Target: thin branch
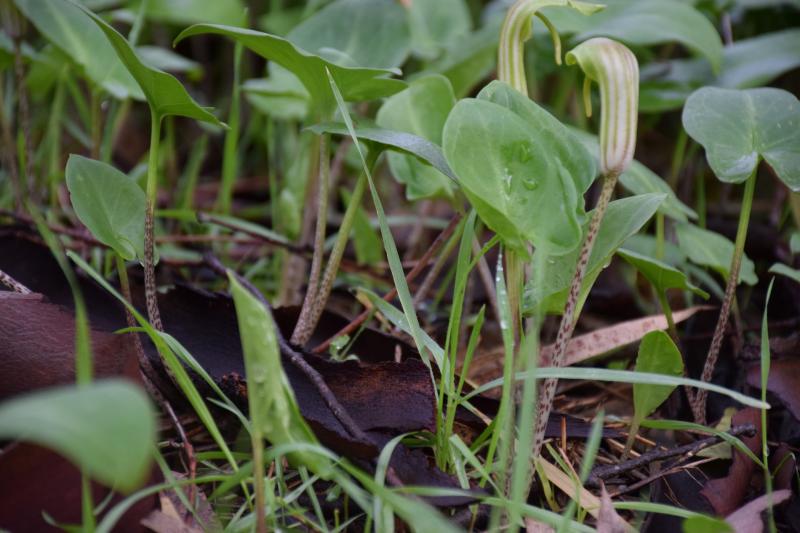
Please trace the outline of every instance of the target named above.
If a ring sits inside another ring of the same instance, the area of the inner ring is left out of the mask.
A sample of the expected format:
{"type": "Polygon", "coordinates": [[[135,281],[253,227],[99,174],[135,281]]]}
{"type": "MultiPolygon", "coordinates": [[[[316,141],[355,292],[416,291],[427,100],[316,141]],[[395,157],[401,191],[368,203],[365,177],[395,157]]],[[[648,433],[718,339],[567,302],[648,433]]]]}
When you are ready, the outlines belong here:
{"type": "MultiPolygon", "coordinates": [[[[618,475],[646,466],[653,462],[683,455],[692,456],[702,450],[722,441],[721,437],[714,435],[686,445],[666,450],[654,449],[636,457],[618,464],[601,466],[594,469],[586,483],[586,487],[599,487],[600,481],[618,475]]],[[[743,434],[747,436],[753,436],[757,429],[751,424],[743,424],[730,429],[728,434],[732,436],[738,436],[743,434]]]]}

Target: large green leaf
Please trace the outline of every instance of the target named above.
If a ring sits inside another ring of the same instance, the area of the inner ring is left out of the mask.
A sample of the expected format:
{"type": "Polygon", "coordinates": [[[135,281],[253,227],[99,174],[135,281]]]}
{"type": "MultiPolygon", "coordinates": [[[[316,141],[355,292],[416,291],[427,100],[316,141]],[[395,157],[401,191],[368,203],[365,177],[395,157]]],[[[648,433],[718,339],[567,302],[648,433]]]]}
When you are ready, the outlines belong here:
{"type": "MultiPolygon", "coordinates": [[[[180,25],[186,25],[201,22],[234,25],[243,25],[246,20],[244,3],[240,0],[145,0],[146,4],[146,16],[152,20],[180,25]]],[[[138,5],[133,9],[139,9],[138,5]]]]}
{"type": "Polygon", "coordinates": [[[621,248],[616,252],[624,259],[636,268],[654,287],[658,293],[663,294],[669,289],[689,290],[706,299],[710,296],[707,293],[689,282],[687,277],[684,273],[673,267],[663,262],[635,252],[621,248]]]}
{"type": "Polygon", "coordinates": [[[78,5],[68,0],[14,0],[18,8],[36,27],[42,35],[61,49],[76,63],[82,67],[88,78],[118,99],[128,98],[145,99],[142,91],[117,56],[100,29],[85,16],[78,5]]]}
{"type": "MultiPolygon", "coordinates": [[[[688,223],[677,225],[676,230],[679,246],[691,261],[697,264],[711,268],[727,279],[734,250],[734,244],[723,236],[688,223]]],[[[743,253],[739,277],[739,282],[744,282],[750,285],[755,285],[759,279],[756,277],[754,263],[743,253]]]]}
{"type": "Polygon", "coordinates": [[[183,85],[172,75],[146,65],[139,57],[125,37],[92,12],[84,8],[84,12],[90,17],[102,31],[115,50],[119,58],[139,85],[153,112],[160,118],[171,115],[182,116],[217,125],[223,125],[207,108],[200,106],[188,93],[183,85]]]}
{"type": "Polygon", "coordinates": [[[145,193],[135,181],[108,164],[73,154],[69,157],[66,167],[66,179],[71,198],[71,202],[76,214],[81,221],[97,239],[112,248],[125,259],[144,258],[144,223],[146,207],[145,193]]]}
{"type": "MultiPolygon", "coordinates": [[[[281,445],[307,442],[316,444],[316,438],[302,417],[291,387],[282,367],[274,320],[263,305],[246,289],[241,286],[233,275],[229,275],[231,291],[235,305],[244,358],[248,392],[249,414],[254,430],[258,431],[274,445],[281,445]]],[[[305,465],[317,474],[325,475],[331,470],[327,458],[309,452],[294,452],[290,457],[299,464],[305,465]]]]}
{"type": "MultiPolygon", "coordinates": [[[[412,82],[406,90],[389,97],[377,113],[376,122],[382,128],[415,134],[437,145],[442,144],[442,132],[449,113],[455,104],[455,97],[449,81],[441,75],[430,75],[418,79],[412,82]]],[[[415,157],[398,153],[389,153],[388,159],[391,172],[397,180],[406,185],[406,196],[410,200],[439,196],[452,197],[453,183],[447,177],[429,165],[423,163],[415,157]]]]}
{"type": "Polygon", "coordinates": [[[431,59],[437,57],[443,49],[454,44],[460,38],[469,34],[471,23],[469,8],[464,0],[414,0],[408,9],[412,52],[425,59],[431,59]]]}
{"type": "Polygon", "coordinates": [[[689,135],[705,148],[708,162],[717,177],[724,182],[743,183],[755,170],[762,157],[771,166],[778,178],[794,191],[800,191],[800,103],[795,95],[783,90],[771,88],[735,90],[705,87],[692,94],[687,101],[683,113],[683,125],[689,135]]]}
{"type": "Polygon", "coordinates": [[[300,48],[330,59],[334,56],[327,51],[335,50],[342,55],[341,61],[333,61],[343,66],[353,66],[383,68],[399,67],[408,56],[410,45],[409,30],[406,11],[399,3],[393,0],[335,0],[297,26],[287,35],[287,39],[300,48]]]}
{"type": "Polygon", "coordinates": [[[596,163],[584,147],[558,120],[524,96],[502,82],[493,82],[480,93],[478,99],[464,99],[454,107],[445,125],[443,140],[445,156],[458,177],[460,186],[485,223],[501,237],[507,245],[524,253],[528,243],[547,249],[552,253],[563,253],[575,249],[580,243],[584,211],[582,195],[596,175],[596,163]]]}
{"type": "MultiPolygon", "coordinates": [[[[579,309],[585,300],[592,286],[602,270],[608,265],[617,249],[630,237],[639,231],[654,214],[665,197],[663,194],[645,194],[611,201],[603,218],[591,253],[579,298],[579,309]]],[[[579,250],[574,250],[569,253],[558,256],[546,254],[543,250],[534,254],[534,269],[543,269],[545,278],[541,286],[527,285],[525,293],[525,310],[535,309],[538,302],[542,302],[547,313],[562,314],[579,256],[579,250]]],[[[588,229],[588,221],[584,224],[583,233],[588,229]]]]}
{"type": "Polygon", "coordinates": [[[236,40],[254,52],[278,64],[298,77],[311,96],[313,102],[325,115],[336,108],[335,100],[327,80],[326,71],[330,71],[346,101],[370,100],[389,96],[405,88],[405,82],[387,77],[398,72],[394,70],[348,67],[341,66],[299,48],[286,39],[258,31],[221,25],[199,24],[184,30],[176,39],[176,43],[190,36],[210,33],[226,36],[236,40]]]}
{"type": "Polygon", "coordinates": [[[616,4],[588,18],[585,23],[588,27],[574,39],[579,42],[595,36],[604,36],[614,38],[631,45],[652,45],[675,41],[679,42],[697,54],[705,56],[717,72],[721,67],[723,47],[720,37],[713,25],[707,18],[688,3],[662,0],[639,0],[633,2],[616,4]]]}
{"type": "MultiPolygon", "coordinates": [[[[695,220],[698,216],[694,211],[680,200],[668,184],[660,177],[640,162],[633,160],[624,173],[619,177],[619,181],[622,186],[633,194],[662,193],[666,196],[659,210],[669,217],[679,221],[686,221],[690,218],[695,220]]],[[[594,157],[599,162],[599,143],[597,135],[575,128],[569,129],[584,145],[594,157]]]]}
{"type": "Polygon", "coordinates": [[[80,386],[65,386],[42,390],[15,397],[0,404],[0,440],[17,439],[34,443],[52,449],[70,460],[97,481],[121,491],[131,491],[144,482],[147,475],[156,435],[156,420],[148,398],[141,389],[126,381],[115,379],[99,381],[80,386]]]}
{"type": "MultiPolygon", "coordinates": [[[[644,336],[641,341],[634,371],[642,373],[659,374],[680,377],[683,373],[683,364],[681,354],[667,333],[660,331],[652,331],[644,336]]],[[[633,388],[634,404],[634,424],[648,416],[667,399],[675,387],[668,385],[634,384],[633,388]]]]}

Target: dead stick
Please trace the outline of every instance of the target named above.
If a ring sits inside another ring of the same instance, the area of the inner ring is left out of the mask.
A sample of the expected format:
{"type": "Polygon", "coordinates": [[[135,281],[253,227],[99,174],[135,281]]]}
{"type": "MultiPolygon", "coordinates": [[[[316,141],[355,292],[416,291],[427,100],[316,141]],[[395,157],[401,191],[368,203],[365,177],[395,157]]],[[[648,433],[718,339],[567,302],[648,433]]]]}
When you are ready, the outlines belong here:
{"type": "MultiPolygon", "coordinates": [[[[654,449],[635,458],[613,465],[606,465],[595,468],[587,481],[586,486],[591,487],[599,487],[599,482],[612,476],[621,474],[647,465],[654,462],[686,454],[690,456],[704,449],[721,441],[721,437],[714,435],[683,446],[665,450],[654,449]]],[[[744,434],[751,436],[755,434],[756,428],[751,424],[742,424],[731,429],[727,434],[734,436],[744,434]]]]}
{"type": "MultiPolygon", "coordinates": [[[[457,212],[447,226],[436,238],[430,247],[414,267],[406,276],[406,282],[411,283],[420,273],[442,246],[450,237],[455,230],[463,215],[457,212]]],[[[312,353],[321,353],[325,351],[337,337],[350,334],[354,331],[369,318],[372,310],[368,309],[359,315],[348,324],[332,336],[311,350],[312,353]]],[[[384,301],[391,301],[397,294],[397,288],[393,287],[383,298],[384,301]]]]}

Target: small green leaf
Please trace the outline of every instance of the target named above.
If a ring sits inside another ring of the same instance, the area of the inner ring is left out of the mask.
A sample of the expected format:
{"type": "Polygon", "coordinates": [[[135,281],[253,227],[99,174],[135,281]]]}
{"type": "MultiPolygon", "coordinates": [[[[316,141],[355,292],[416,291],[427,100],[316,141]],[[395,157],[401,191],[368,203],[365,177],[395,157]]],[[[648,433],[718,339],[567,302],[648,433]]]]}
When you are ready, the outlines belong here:
{"type": "Polygon", "coordinates": [[[87,9],[83,8],[85,13],[91,18],[102,31],[116,51],[119,58],[139,85],[153,112],[160,118],[172,115],[182,116],[217,125],[224,125],[207,108],[201,107],[188,93],[183,85],[173,76],[157,69],[145,65],[125,37],[99,17],[87,9]]]}
{"type": "Polygon", "coordinates": [[[591,17],[585,22],[588,28],[576,37],[575,41],[583,41],[591,37],[600,36],[611,37],[632,45],[652,45],[676,41],[681,43],[694,52],[706,57],[716,72],[721,66],[723,47],[718,33],[711,22],[689,3],[659,0],[638,0],[613,6],[591,17]]]}
{"type": "Polygon", "coordinates": [[[704,87],[689,96],[683,111],[683,125],[689,135],[705,148],[708,162],[717,177],[724,182],[743,183],[756,169],[761,157],[771,166],[778,178],[794,191],[800,191],[800,103],[794,95],[784,90],[769,88],[738,90],[704,87]]]}
{"type": "Polygon", "coordinates": [[[445,125],[443,140],[445,156],[458,177],[459,184],[485,223],[503,239],[506,245],[526,254],[527,242],[547,249],[552,253],[564,253],[577,248],[582,237],[581,226],[584,215],[582,195],[596,175],[596,166],[593,158],[567,128],[551,115],[505,83],[492,81],[475,99],[464,99],[454,107],[445,125]]]}
{"type": "Polygon", "coordinates": [[[642,255],[631,250],[621,249],[616,252],[637,269],[654,287],[658,293],[664,293],[669,289],[689,290],[705,299],[709,298],[709,294],[689,282],[686,275],[675,268],[667,264],[647,256],[642,255]]]}
{"type": "Polygon", "coordinates": [[[799,283],[800,283],[800,270],[794,269],[784,264],[780,263],[776,263],[770,267],[769,272],[785,276],[799,283]]]}
{"type": "Polygon", "coordinates": [[[156,420],[149,400],[142,390],[129,382],[117,379],[108,379],[80,386],[65,386],[42,390],[15,397],[0,404],[0,440],[17,439],[34,443],[51,449],[64,456],[99,482],[124,492],[131,491],[144,482],[147,475],[156,436],[156,420]]]}
{"type": "Polygon", "coordinates": [[[13,0],[20,11],[34,24],[41,34],[58,47],[73,61],[82,67],[88,78],[118,99],[128,98],[145,99],[142,91],[120,60],[114,50],[98,27],[86,18],[77,4],[68,0],[13,0]]]}
{"type": "Polygon", "coordinates": [[[410,48],[409,30],[406,11],[399,2],[387,0],[335,0],[298,25],[287,35],[287,39],[298,47],[331,60],[330,51],[334,50],[343,56],[341,61],[333,61],[343,66],[352,66],[382,68],[392,68],[401,66],[408,56],[410,48]]]}
{"type": "MultiPolygon", "coordinates": [[[[442,132],[448,115],[456,102],[450,82],[442,75],[429,75],[415,80],[405,90],[390,97],[379,110],[376,117],[376,124],[382,128],[415,134],[437,145],[442,145],[442,132]]],[[[389,167],[395,178],[406,185],[406,196],[410,200],[439,196],[452,197],[454,184],[443,174],[412,156],[392,152],[388,156],[389,167]]]]}
{"type": "MultiPolygon", "coordinates": [[[[665,196],[661,194],[647,194],[625,198],[610,202],[602,221],[590,257],[580,294],[577,315],[593,284],[603,269],[608,265],[617,249],[630,237],[639,231],[650,218],[654,215],[665,196]]],[[[528,285],[525,291],[525,311],[533,309],[538,302],[543,301],[546,312],[556,314],[562,314],[566,301],[567,295],[578,260],[579,250],[574,250],[567,254],[557,256],[539,252],[534,254],[534,269],[543,268],[545,273],[545,280],[540,287],[528,285]]],[[[589,227],[585,222],[583,232],[589,227]]]]}
{"type": "Polygon", "coordinates": [[[398,72],[395,70],[348,67],[338,65],[299,48],[286,39],[269,34],[247,29],[221,25],[197,24],[183,31],[175,40],[175,44],[188,37],[207,33],[223,35],[238,41],[254,52],[278,64],[298,77],[311,96],[312,102],[325,114],[332,112],[337,105],[327,80],[326,68],[330,71],[337,84],[341,89],[344,99],[348,101],[370,100],[389,96],[405,88],[405,82],[387,77],[398,72]]]}
{"type": "MultiPolygon", "coordinates": [[[[389,149],[395,150],[412,155],[425,162],[450,179],[454,182],[458,181],[453,171],[448,164],[439,146],[423,138],[413,134],[374,127],[355,127],[354,131],[357,137],[363,141],[375,143],[389,149]]],[[[323,123],[306,128],[316,134],[329,133],[339,135],[350,135],[345,125],[341,123],[323,123]]]]}
{"type": "MultiPolygon", "coordinates": [[[[241,286],[233,275],[229,274],[230,286],[235,305],[244,358],[248,392],[249,414],[254,429],[260,432],[274,445],[280,445],[309,442],[316,443],[316,438],[302,417],[292,390],[281,364],[281,356],[277,341],[276,326],[270,313],[249,291],[241,286]]],[[[316,454],[304,452],[293,452],[290,457],[295,463],[304,465],[323,477],[329,473],[331,466],[326,458],[316,454]]]]}
{"type": "MultiPolygon", "coordinates": [[[[644,336],[640,345],[635,368],[636,372],[655,374],[660,374],[679,377],[683,374],[683,364],[681,354],[667,333],[660,331],[653,331],[644,336]]],[[[641,420],[647,417],[667,399],[675,387],[667,385],[656,385],[634,384],[633,390],[635,418],[641,420]]]]}
{"type": "MultiPolygon", "coordinates": [[[[734,244],[723,236],[688,223],[677,225],[676,230],[679,247],[691,261],[697,264],[711,268],[727,279],[734,250],[734,244]]],[[[739,277],[739,282],[744,282],[750,285],[755,285],[758,280],[753,262],[743,253],[739,277]]]]}
{"type": "Polygon", "coordinates": [[[108,164],[73,154],[68,159],[66,170],[66,179],[71,198],[71,202],[76,214],[81,221],[97,239],[114,249],[117,253],[127,260],[144,257],[144,224],[146,205],[145,193],[135,181],[108,164]]]}
{"type": "Polygon", "coordinates": [[[178,54],[169,49],[156,46],[137,46],[136,52],[140,59],[149,67],[167,72],[186,73],[189,78],[196,79],[202,75],[203,71],[203,66],[199,63],[178,54]]]}

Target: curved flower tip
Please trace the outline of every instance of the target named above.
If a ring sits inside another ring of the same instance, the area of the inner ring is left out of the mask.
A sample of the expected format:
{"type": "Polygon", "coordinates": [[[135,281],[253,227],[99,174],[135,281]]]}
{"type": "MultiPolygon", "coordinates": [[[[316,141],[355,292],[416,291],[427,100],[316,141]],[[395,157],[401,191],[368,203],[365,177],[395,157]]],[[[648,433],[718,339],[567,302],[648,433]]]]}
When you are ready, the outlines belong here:
{"type": "Polygon", "coordinates": [[[578,0],[518,0],[509,8],[501,30],[498,55],[498,79],[510,85],[520,92],[527,95],[527,84],[525,76],[523,52],[525,43],[531,36],[532,17],[537,16],[544,24],[552,36],[555,52],[555,60],[557,64],[561,64],[561,41],[557,30],[545,16],[539,11],[543,8],[550,7],[563,7],[570,8],[584,15],[590,15],[604,8],[604,5],[578,0]]]}
{"type": "Polygon", "coordinates": [[[628,48],[619,42],[606,38],[592,38],[580,44],[566,55],[566,61],[568,65],[578,64],[587,77],[584,92],[587,114],[591,115],[591,107],[588,90],[591,81],[597,82],[600,88],[601,100],[601,121],[600,132],[601,170],[604,175],[618,175],[625,171],[633,158],[635,150],[638,116],[639,82],[639,71],[637,59],[628,48]]]}

